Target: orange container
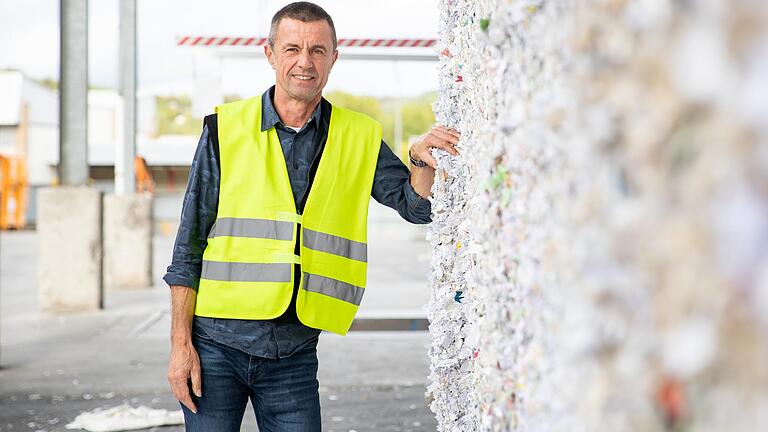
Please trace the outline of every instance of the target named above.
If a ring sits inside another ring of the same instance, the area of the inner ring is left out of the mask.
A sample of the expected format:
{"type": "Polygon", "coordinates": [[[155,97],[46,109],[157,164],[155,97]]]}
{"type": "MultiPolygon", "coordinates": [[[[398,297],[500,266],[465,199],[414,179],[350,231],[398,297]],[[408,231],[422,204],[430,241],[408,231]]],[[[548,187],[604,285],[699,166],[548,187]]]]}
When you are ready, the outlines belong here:
{"type": "Polygon", "coordinates": [[[24,160],[20,158],[5,156],[0,155],[0,230],[17,229],[21,229],[25,227],[26,220],[25,219],[27,192],[27,186],[26,165],[24,160]]]}

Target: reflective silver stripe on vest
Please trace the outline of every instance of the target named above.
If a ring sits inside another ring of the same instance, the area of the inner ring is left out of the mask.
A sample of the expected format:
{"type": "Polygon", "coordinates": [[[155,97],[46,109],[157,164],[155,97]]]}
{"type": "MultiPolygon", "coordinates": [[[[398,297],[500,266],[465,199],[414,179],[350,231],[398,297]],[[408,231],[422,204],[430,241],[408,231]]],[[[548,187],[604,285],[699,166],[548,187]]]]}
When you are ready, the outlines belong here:
{"type": "Polygon", "coordinates": [[[307,248],[332,254],[363,262],[367,262],[367,245],[364,243],[304,228],[303,230],[304,234],[303,238],[304,244],[307,248]]]}
{"type": "Polygon", "coordinates": [[[292,264],[288,263],[249,263],[206,261],[204,259],[203,263],[201,277],[205,279],[211,280],[235,282],[291,282],[292,264]]]}
{"type": "Polygon", "coordinates": [[[236,218],[218,218],[211,229],[208,237],[211,238],[224,236],[273,239],[280,240],[292,240],[294,223],[264,219],[236,218]]]}
{"type": "Polygon", "coordinates": [[[359,287],[340,281],[330,278],[304,272],[303,289],[308,291],[322,294],[359,306],[361,302],[364,292],[364,288],[359,287]]]}

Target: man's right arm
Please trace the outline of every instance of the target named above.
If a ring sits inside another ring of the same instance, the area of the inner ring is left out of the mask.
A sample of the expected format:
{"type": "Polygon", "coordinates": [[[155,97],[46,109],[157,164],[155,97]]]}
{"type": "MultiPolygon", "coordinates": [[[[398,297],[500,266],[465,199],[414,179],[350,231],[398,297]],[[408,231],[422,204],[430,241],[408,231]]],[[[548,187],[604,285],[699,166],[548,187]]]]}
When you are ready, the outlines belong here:
{"type": "Polygon", "coordinates": [[[189,392],[189,382],[191,381],[193,392],[200,398],[202,388],[199,356],[192,344],[192,322],[195,308],[197,289],[201,273],[203,253],[207,245],[207,236],[216,218],[220,175],[218,155],[218,145],[216,139],[215,117],[207,118],[190,168],[188,185],[183,202],[180,222],[173,250],[172,262],[163,279],[169,284],[171,292],[171,354],[169,362],[168,379],[175,397],[192,411],[196,413],[196,407],[189,392]]]}
{"type": "Polygon", "coordinates": [[[199,357],[192,343],[191,334],[192,320],[195,308],[196,296],[196,291],[188,287],[175,285],[171,287],[171,300],[172,306],[171,321],[171,352],[168,371],[168,380],[175,397],[188,408],[196,413],[197,408],[189,392],[189,382],[191,381],[193,392],[198,397],[202,397],[202,388],[201,369],[199,357]]]}

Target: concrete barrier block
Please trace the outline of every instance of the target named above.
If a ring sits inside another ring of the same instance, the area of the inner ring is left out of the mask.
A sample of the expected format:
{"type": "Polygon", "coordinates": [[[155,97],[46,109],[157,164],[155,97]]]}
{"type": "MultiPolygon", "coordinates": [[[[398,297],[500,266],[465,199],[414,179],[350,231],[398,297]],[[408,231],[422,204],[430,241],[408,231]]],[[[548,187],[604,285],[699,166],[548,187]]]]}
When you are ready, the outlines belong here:
{"type": "Polygon", "coordinates": [[[102,192],[96,189],[87,187],[56,187],[40,189],[37,198],[38,218],[37,222],[38,244],[38,297],[40,310],[48,312],[74,312],[101,309],[103,305],[102,272],[102,192]]]}
{"type": "Polygon", "coordinates": [[[142,194],[122,195],[109,194],[104,197],[104,285],[109,288],[150,288],[152,284],[152,198],[142,194]]]}

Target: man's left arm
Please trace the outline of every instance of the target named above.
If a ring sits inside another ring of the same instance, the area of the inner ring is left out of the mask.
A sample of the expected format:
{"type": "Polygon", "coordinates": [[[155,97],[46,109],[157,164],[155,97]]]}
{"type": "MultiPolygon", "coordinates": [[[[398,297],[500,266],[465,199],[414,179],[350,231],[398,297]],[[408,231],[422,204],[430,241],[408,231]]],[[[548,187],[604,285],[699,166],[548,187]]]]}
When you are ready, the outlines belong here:
{"type": "Polygon", "coordinates": [[[431,204],[428,199],[420,196],[414,189],[411,183],[411,174],[406,166],[392,151],[386,143],[382,140],[375,171],[371,195],[376,201],[397,211],[404,220],[416,224],[425,224],[431,222],[431,204]]]}
{"type": "Polygon", "coordinates": [[[422,157],[427,165],[420,167],[411,165],[411,170],[393,153],[386,143],[382,141],[373,183],[372,196],[380,203],[396,210],[406,221],[417,224],[425,224],[431,222],[431,203],[426,197],[430,196],[435,173],[434,166],[435,162],[430,153],[430,148],[441,148],[456,156],[458,152],[452,147],[458,142],[459,134],[442,126],[437,126],[428,133],[424,135],[411,147],[410,152],[413,158],[420,161],[422,157]]]}

